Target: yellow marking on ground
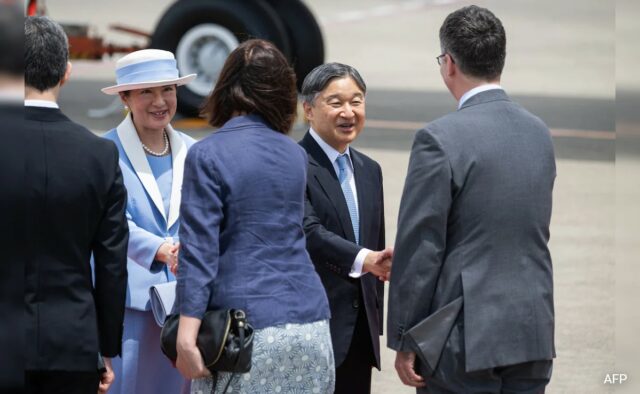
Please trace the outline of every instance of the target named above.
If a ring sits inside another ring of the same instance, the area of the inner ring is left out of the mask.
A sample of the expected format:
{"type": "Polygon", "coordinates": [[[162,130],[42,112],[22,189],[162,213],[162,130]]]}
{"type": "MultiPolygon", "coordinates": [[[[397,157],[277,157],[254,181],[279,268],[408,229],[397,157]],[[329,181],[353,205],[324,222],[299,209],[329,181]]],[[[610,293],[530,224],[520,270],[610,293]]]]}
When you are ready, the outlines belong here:
{"type": "Polygon", "coordinates": [[[210,127],[206,120],[202,118],[184,118],[171,122],[173,126],[178,129],[198,129],[203,128],[210,127]]]}
{"type": "Polygon", "coordinates": [[[616,140],[616,134],[615,132],[588,130],[562,129],[551,129],[552,136],[557,137],[564,137],[583,138],[588,139],[611,140],[616,140]]]}

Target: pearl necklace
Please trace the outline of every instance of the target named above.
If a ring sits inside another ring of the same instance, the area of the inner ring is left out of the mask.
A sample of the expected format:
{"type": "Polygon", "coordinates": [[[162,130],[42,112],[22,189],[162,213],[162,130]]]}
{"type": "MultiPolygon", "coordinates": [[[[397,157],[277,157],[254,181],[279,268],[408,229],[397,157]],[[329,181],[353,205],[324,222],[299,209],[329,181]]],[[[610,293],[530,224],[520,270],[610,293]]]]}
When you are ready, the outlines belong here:
{"type": "Polygon", "coordinates": [[[168,137],[166,131],[163,130],[163,132],[164,148],[162,152],[155,152],[149,148],[143,143],[141,143],[144,150],[151,155],[159,157],[162,156],[166,155],[169,149],[169,142],[168,137]]]}

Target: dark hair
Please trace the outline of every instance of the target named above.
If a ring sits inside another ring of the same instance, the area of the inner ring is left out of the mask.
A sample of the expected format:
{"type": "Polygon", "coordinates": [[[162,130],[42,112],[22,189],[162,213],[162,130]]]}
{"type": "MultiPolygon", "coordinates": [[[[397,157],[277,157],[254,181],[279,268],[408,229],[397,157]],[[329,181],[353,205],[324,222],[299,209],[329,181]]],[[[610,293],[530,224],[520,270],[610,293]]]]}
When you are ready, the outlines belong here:
{"type": "Polygon", "coordinates": [[[25,71],[25,84],[42,92],[50,89],[58,85],[63,78],[66,71],[69,53],[68,41],[67,37],[62,28],[59,24],[44,16],[31,16],[26,18],[25,23],[25,47],[24,51],[25,71]]]}
{"type": "Polygon", "coordinates": [[[439,34],[442,52],[449,54],[463,73],[473,77],[489,80],[495,79],[501,75],[504,66],[506,54],[506,35],[501,22],[492,12],[487,9],[472,5],[455,11],[448,15],[442,25],[439,34]]]}
{"type": "Polygon", "coordinates": [[[306,77],[303,82],[301,92],[303,102],[312,104],[319,93],[324,90],[331,81],[336,78],[342,78],[351,77],[363,94],[366,94],[366,84],[356,69],[348,65],[333,62],[321,65],[313,69],[306,77]]]}
{"type": "Polygon", "coordinates": [[[24,59],[24,16],[20,9],[17,5],[11,3],[5,4],[0,2],[0,54],[0,73],[22,78],[24,71],[23,65],[24,59]]]}
{"type": "Polygon", "coordinates": [[[201,113],[208,117],[210,124],[214,127],[220,127],[230,119],[235,112],[242,112],[259,114],[276,130],[284,134],[288,134],[295,120],[297,105],[296,77],[293,70],[282,53],[270,42],[259,39],[252,39],[244,42],[231,52],[224,65],[214,89],[204,105],[201,113]]]}

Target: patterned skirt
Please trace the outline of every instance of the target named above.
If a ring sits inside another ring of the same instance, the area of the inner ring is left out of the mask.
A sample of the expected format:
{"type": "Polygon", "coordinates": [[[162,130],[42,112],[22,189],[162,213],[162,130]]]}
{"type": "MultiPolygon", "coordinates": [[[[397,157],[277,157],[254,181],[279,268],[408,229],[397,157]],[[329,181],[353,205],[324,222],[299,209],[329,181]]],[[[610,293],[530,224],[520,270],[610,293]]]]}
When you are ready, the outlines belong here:
{"type": "MultiPolygon", "coordinates": [[[[287,324],[255,330],[251,371],[244,374],[235,374],[226,393],[320,393],[324,394],[333,393],[335,384],[335,368],[328,319],[306,324],[287,324]]],[[[191,384],[191,394],[221,393],[230,378],[231,373],[219,373],[217,386],[213,392],[213,377],[193,380],[191,384]]]]}

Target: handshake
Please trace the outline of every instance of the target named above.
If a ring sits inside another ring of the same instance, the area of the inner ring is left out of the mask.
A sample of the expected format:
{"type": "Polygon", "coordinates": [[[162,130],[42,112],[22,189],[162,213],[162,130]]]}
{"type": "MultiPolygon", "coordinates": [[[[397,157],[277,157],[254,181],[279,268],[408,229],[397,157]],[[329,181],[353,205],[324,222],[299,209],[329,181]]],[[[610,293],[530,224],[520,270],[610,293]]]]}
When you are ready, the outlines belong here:
{"type": "Polygon", "coordinates": [[[390,278],[393,253],[393,247],[388,247],[381,251],[372,251],[367,254],[364,261],[362,270],[363,274],[368,272],[377,277],[381,281],[388,281],[390,278]]]}
{"type": "Polygon", "coordinates": [[[177,275],[178,261],[178,257],[180,249],[180,243],[174,243],[164,242],[159,247],[154,258],[154,260],[160,261],[168,266],[170,271],[175,275],[177,275]]]}

